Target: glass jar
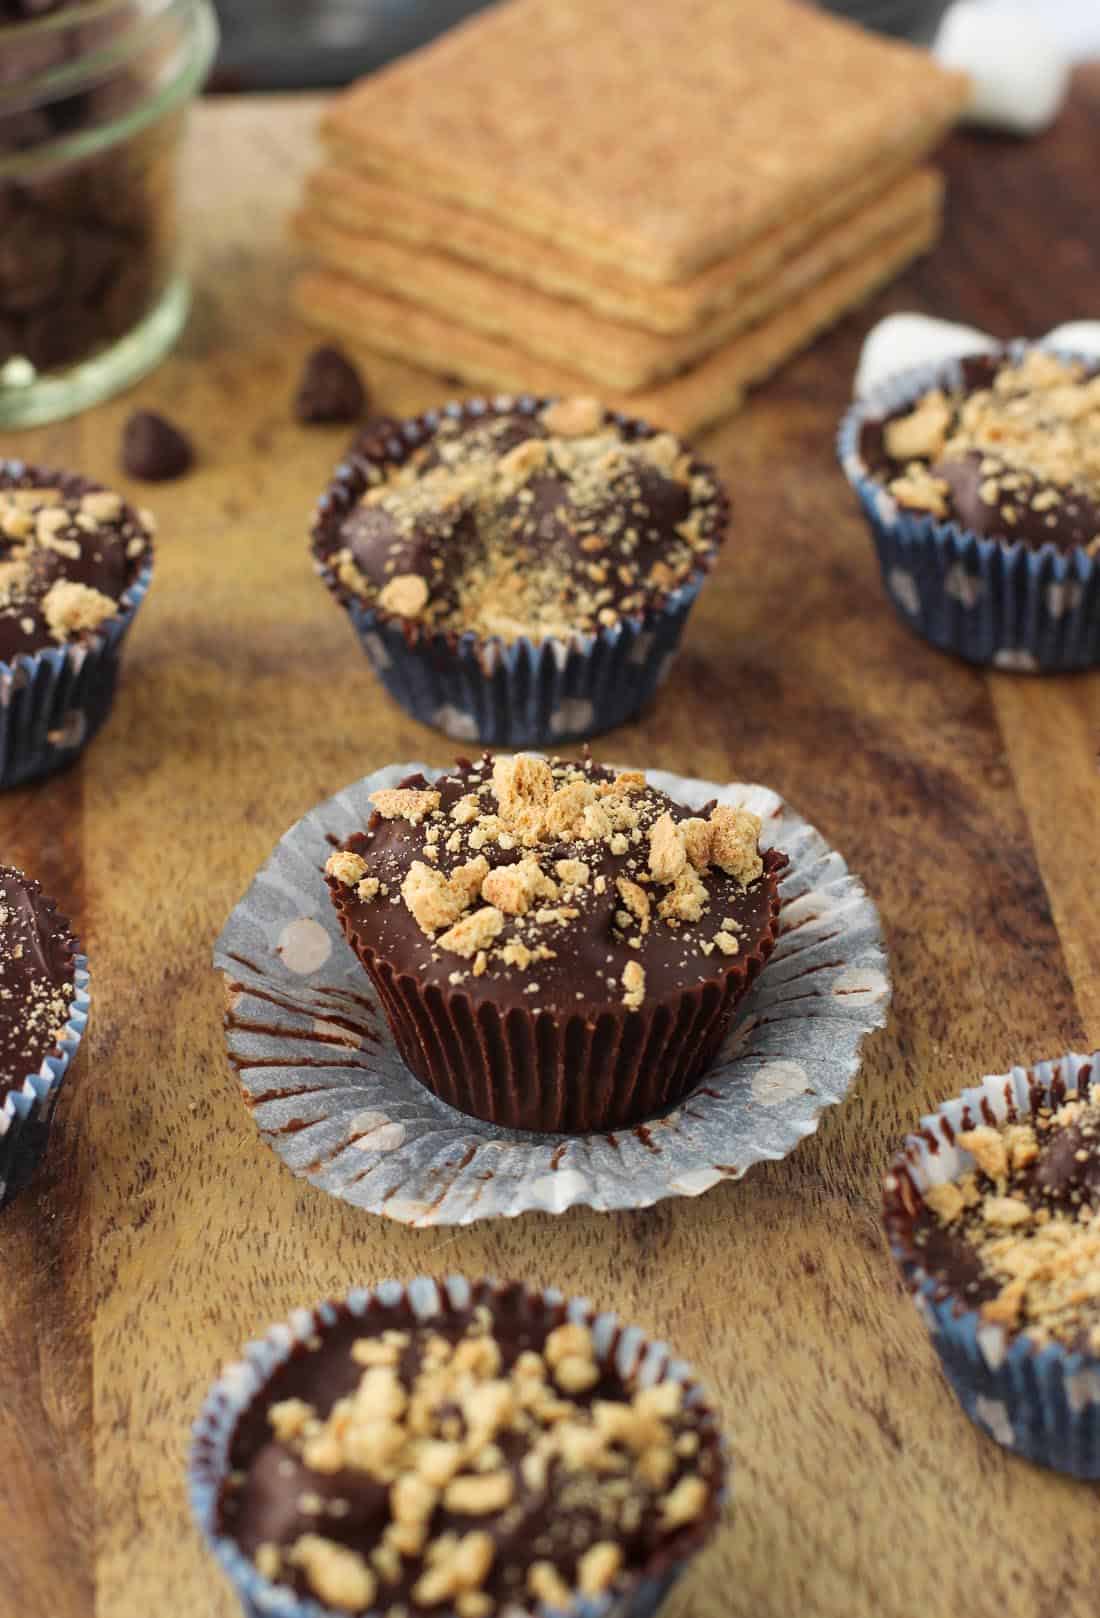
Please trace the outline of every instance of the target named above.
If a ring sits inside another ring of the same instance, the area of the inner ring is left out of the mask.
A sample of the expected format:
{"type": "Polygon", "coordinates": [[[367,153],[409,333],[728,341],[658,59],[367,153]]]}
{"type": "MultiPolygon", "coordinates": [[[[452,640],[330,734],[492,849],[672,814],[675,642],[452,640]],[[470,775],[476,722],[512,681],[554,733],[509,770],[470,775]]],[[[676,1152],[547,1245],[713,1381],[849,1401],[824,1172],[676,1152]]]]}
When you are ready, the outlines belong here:
{"type": "Polygon", "coordinates": [[[70,415],[123,388],[156,364],[173,345],[185,322],[190,297],[178,254],[177,159],[186,111],[212,64],[218,28],[210,0],[16,0],[0,7],[0,17],[26,14],[21,21],[0,23],[0,428],[30,425],[70,415]]]}

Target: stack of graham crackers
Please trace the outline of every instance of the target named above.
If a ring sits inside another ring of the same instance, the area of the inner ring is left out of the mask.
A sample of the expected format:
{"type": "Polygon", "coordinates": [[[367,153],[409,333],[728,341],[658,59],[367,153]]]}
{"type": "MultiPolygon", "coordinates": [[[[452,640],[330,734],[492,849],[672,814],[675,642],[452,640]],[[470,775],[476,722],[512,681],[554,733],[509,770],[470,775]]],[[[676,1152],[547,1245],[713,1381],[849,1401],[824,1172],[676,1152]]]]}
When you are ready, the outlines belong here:
{"type": "Polygon", "coordinates": [[[430,46],[342,94],[324,119],[325,162],[312,176],[294,229],[319,263],[295,281],[296,306],[311,323],[345,338],[488,390],[560,394],[594,393],[625,410],[690,432],[737,409],[747,389],[935,242],[940,224],[942,182],[920,159],[941,139],[966,99],[966,83],[914,48],[879,39],[794,0],[504,0],[430,46]]]}

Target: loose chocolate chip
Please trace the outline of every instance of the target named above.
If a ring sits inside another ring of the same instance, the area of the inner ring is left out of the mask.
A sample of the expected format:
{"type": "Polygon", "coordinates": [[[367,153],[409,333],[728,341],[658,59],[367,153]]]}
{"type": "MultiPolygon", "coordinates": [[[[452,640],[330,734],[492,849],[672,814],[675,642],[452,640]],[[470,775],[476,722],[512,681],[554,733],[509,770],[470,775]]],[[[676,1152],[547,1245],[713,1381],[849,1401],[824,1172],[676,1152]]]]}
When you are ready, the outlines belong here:
{"type": "Polygon", "coordinates": [[[352,423],[360,418],[365,408],[367,396],[363,381],[358,371],[338,348],[326,346],[315,350],[307,357],[294,399],[294,414],[301,423],[352,423]]]}
{"type": "Polygon", "coordinates": [[[163,481],[180,477],[190,469],[194,461],[194,450],[188,437],[163,416],[151,411],[137,411],[130,416],[123,429],[121,459],[124,471],[130,476],[147,481],[163,481]]]}

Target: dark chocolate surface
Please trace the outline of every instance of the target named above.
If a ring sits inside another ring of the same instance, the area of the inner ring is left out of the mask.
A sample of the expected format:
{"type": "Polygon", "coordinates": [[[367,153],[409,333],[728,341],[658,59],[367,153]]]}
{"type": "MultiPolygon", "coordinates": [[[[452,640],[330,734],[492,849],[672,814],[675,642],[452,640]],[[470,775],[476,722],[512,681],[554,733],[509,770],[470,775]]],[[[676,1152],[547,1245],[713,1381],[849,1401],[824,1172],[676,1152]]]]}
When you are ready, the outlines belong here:
{"type": "MultiPolygon", "coordinates": [[[[553,958],[534,961],[527,968],[491,966],[481,977],[471,975],[469,960],[441,948],[423,932],[398,894],[412,861],[423,858],[428,825],[373,817],[367,830],[350,838],[344,846],[365,858],[369,872],[387,883],[391,894],[366,901],[330,878],[330,887],[351,928],[372,951],[399,972],[415,976],[422,990],[434,986],[448,993],[456,987],[455,973],[462,973],[461,989],[475,1001],[489,998],[503,1011],[514,1006],[530,1013],[550,1008],[564,1015],[592,1014],[621,999],[623,971],[632,960],[645,968],[647,1003],[680,994],[684,989],[711,982],[753,950],[768,931],[775,877],[786,866],[786,856],[772,849],[764,855],[764,874],[747,888],[715,866],[701,876],[708,902],[700,922],[672,927],[655,921],[636,948],[627,941],[639,931],[619,924],[624,905],[615,880],[645,874],[647,845],[644,834],[622,854],[613,854],[605,841],[563,842],[533,850],[486,841],[478,851],[493,869],[513,865],[523,854],[535,852],[548,873],[560,859],[579,859],[591,868],[588,884],[568,892],[568,904],[581,914],[564,929],[551,922],[533,933],[529,917],[508,917],[495,945],[536,938],[554,952],[553,958]],[[700,942],[710,942],[727,919],[735,923],[739,954],[730,957],[700,948],[700,942]],[[596,893],[596,877],[606,878],[604,893],[596,893]]],[[[431,784],[421,775],[406,777],[401,786],[438,790],[445,837],[454,827],[449,814],[459,799],[492,781],[492,759],[463,764],[431,784]]],[[[678,823],[708,811],[694,811],[647,786],[643,814],[645,827],[666,811],[678,823]]],[[[589,762],[576,766],[594,783],[613,782],[616,771],[589,762]]],[[[440,856],[436,866],[443,874],[472,857],[469,851],[440,856]]],[[[495,804],[490,790],[479,799],[489,813],[495,804]]],[[[665,890],[653,889],[654,905],[665,890]]]]}
{"type": "Polygon", "coordinates": [[[61,637],[51,623],[46,604],[51,588],[63,580],[86,587],[117,603],[137,577],[152,552],[147,522],[117,497],[117,514],[107,516],[95,501],[97,496],[112,497],[102,486],[80,477],[0,460],[0,662],[11,662],[16,656],[80,637],[85,632],[77,622],[61,637]],[[64,520],[49,523],[46,542],[38,536],[41,512],[63,510],[64,520]]]}
{"type": "MultiPolygon", "coordinates": [[[[231,1475],[220,1500],[218,1526],[251,1558],[262,1544],[290,1548],[301,1535],[314,1533],[369,1556],[391,1519],[389,1488],[363,1471],[346,1467],[332,1474],[310,1470],[292,1444],[274,1439],[267,1414],[273,1405],[293,1397],[312,1405],[321,1418],[359,1386],[364,1370],[349,1354],[354,1341],[394,1329],[410,1332],[411,1341],[400,1353],[398,1373],[406,1388],[412,1387],[428,1337],[437,1334],[453,1344],[484,1332],[473,1311],[453,1311],[420,1326],[405,1302],[373,1311],[369,1322],[344,1315],[311,1352],[299,1345],[242,1416],[230,1446],[231,1475]]],[[[532,1606],[524,1590],[532,1563],[549,1560],[572,1586],[577,1560],[588,1546],[612,1538],[623,1549],[625,1572],[641,1570],[663,1549],[672,1553],[699,1532],[695,1524],[672,1533],[659,1522],[659,1498],[690,1472],[703,1477],[713,1495],[720,1484],[721,1464],[716,1433],[703,1411],[687,1406],[672,1422],[676,1437],[690,1432],[698,1438],[697,1453],[679,1461],[660,1490],[636,1483],[637,1510],[624,1525],[619,1508],[601,1495],[597,1474],[568,1473],[554,1460],[545,1489],[532,1490],[519,1467],[530,1446],[522,1433],[498,1433],[499,1465],[514,1478],[514,1504],[486,1516],[452,1513],[439,1503],[430,1517],[429,1536],[487,1531],[495,1544],[492,1570],[481,1587],[500,1611],[510,1598],[532,1606]]],[[[491,1333],[500,1351],[499,1378],[506,1379],[522,1352],[542,1352],[551,1330],[561,1323],[562,1312],[532,1305],[518,1286],[500,1292],[493,1304],[491,1333]]],[[[411,1590],[425,1567],[422,1555],[403,1556],[399,1579],[380,1583],[371,1611],[424,1610],[410,1604],[411,1590]]],[[[611,1365],[589,1391],[567,1396],[578,1412],[586,1413],[597,1400],[629,1400],[632,1389],[611,1365]]],[[[284,1565],[279,1581],[317,1599],[303,1574],[284,1565]]],[[[459,1439],[469,1430],[457,1404],[446,1412],[459,1439]]]]}
{"type": "MultiPolygon", "coordinates": [[[[947,485],[945,517],[978,535],[1037,548],[1049,543],[1064,551],[1100,546],[1100,400],[1094,405],[1096,457],[1073,481],[1061,482],[1037,474],[1018,445],[990,442],[981,448],[915,458],[935,477],[947,485]],[[1058,503],[1045,503],[1056,495],[1058,503]]],[[[910,414],[912,405],[901,408],[882,420],[865,422],[860,439],[860,452],[873,477],[887,485],[905,473],[910,459],[892,459],[886,449],[885,428],[910,414]]],[[[981,355],[962,361],[963,387],[949,396],[957,425],[959,408],[971,397],[991,388],[1006,363],[1001,355],[981,355]]],[[[1100,375],[1100,368],[1080,368],[1085,379],[1100,375]]],[[[899,494],[900,507],[923,510],[899,494]]],[[[1058,430],[1057,420],[1051,418],[1050,433],[1058,430]]]]}
{"type": "Polygon", "coordinates": [[[55,1051],[60,1033],[68,1019],[74,986],[74,942],[67,923],[43,896],[38,883],[12,868],[0,867],[0,1099],[22,1084],[28,1075],[38,1071],[44,1058],[55,1051]]]}
{"type": "Polygon", "coordinates": [[[561,433],[551,408],[443,418],[431,437],[399,466],[380,464],[365,447],[363,503],[318,529],[317,555],[332,565],[345,589],[436,629],[513,638],[590,632],[625,615],[636,615],[708,565],[723,534],[727,508],[715,475],[667,434],[644,435],[619,428],[590,401],[563,401],[563,406],[589,406],[594,415],[586,431],[561,433]],[[409,606],[385,593],[394,580],[423,579],[425,601],[409,606]]]}

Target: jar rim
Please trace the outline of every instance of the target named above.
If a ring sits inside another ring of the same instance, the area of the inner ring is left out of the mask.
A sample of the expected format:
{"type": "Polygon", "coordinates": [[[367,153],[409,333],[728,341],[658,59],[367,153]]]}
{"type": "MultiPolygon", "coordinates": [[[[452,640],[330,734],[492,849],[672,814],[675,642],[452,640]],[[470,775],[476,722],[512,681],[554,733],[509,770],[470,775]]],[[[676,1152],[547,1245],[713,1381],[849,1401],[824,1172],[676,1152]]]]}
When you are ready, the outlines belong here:
{"type": "MultiPolygon", "coordinates": [[[[90,86],[124,69],[171,27],[176,28],[177,46],[166,78],[126,113],[94,128],[49,138],[33,147],[0,156],[0,177],[11,178],[38,168],[43,161],[76,160],[128,136],[164,115],[199,91],[216,55],[219,31],[211,0],[139,0],[140,10],[134,11],[132,26],[82,56],[27,78],[7,93],[0,87],[0,113],[77,95],[90,86]]],[[[134,0],[90,0],[86,3],[49,14],[31,23],[0,26],[0,48],[12,38],[46,37],[42,24],[103,19],[120,10],[134,10],[134,0]]]]}
{"type": "Polygon", "coordinates": [[[38,102],[76,93],[86,80],[103,78],[114,68],[121,67],[155,36],[157,30],[173,20],[184,25],[208,11],[212,15],[209,0],[82,0],[79,4],[46,13],[40,17],[18,22],[0,22],[0,49],[16,49],[21,45],[47,40],[121,14],[127,24],[124,30],[96,43],[90,50],[23,78],[17,85],[0,86],[0,110],[9,101],[38,102]]]}

